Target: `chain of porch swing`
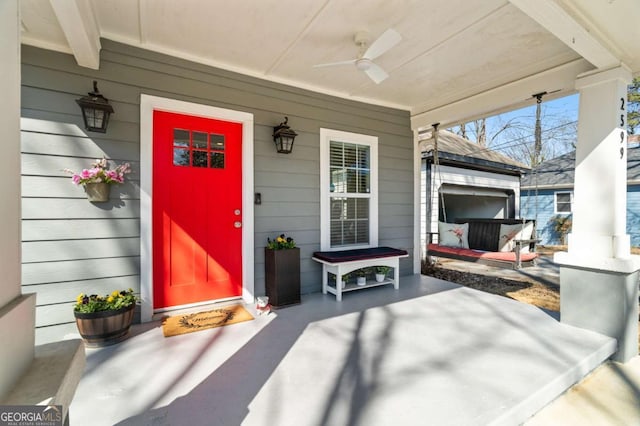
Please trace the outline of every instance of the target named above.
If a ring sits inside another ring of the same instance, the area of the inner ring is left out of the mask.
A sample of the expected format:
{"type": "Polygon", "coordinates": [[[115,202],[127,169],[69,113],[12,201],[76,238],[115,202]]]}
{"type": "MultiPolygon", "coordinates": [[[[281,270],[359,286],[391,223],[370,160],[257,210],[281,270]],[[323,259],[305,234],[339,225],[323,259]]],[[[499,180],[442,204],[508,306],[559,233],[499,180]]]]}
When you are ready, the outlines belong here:
{"type": "Polygon", "coordinates": [[[443,220],[445,223],[447,222],[444,196],[444,192],[440,194],[443,182],[442,175],[439,163],[438,146],[438,128],[440,123],[432,123],[434,144],[433,153],[433,161],[434,169],[433,178],[435,181],[436,173],[439,180],[440,185],[438,187],[432,183],[431,186],[432,190],[430,203],[433,208],[433,202],[434,196],[437,196],[437,201],[440,206],[441,203],[442,209],[443,220]]]}
{"type": "MultiPolygon", "coordinates": [[[[542,97],[548,93],[546,91],[532,95],[536,100],[536,117],[534,139],[534,155],[532,159],[532,174],[535,191],[534,200],[535,198],[534,223],[537,225],[538,219],[538,176],[537,171],[542,147],[541,134],[541,109],[542,97]]],[[[440,123],[432,123],[434,144],[433,153],[433,159],[434,169],[433,178],[438,177],[440,184],[436,193],[436,185],[430,184],[433,189],[431,193],[431,206],[433,206],[433,197],[438,194],[438,204],[441,204],[442,208],[443,221],[447,223],[444,191],[440,194],[443,182],[439,161],[438,150],[438,128],[440,123]]],[[[529,186],[527,190],[526,212],[529,212],[530,194],[531,190],[529,186]]],[[[523,232],[526,224],[526,218],[521,213],[522,225],[521,232],[523,232]]],[[[534,225],[534,233],[537,233],[537,226],[534,225]]],[[[530,237],[536,240],[537,236],[535,234],[530,237]]]]}
{"type": "MultiPolygon", "coordinates": [[[[537,234],[538,214],[538,165],[540,158],[542,146],[541,135],[541,111],[542,97],[548,93],[545,91],[532,95],[536,100],[536,117],[534,137],[534,154],[532,160],[532,174],[535,191],[534,194],[534,202],[535,206],[534,211],[534,218],[536,226],[534,226],[534,232],[537,234]]],[[[527,206],[526,211],[529,212],[530,194],[531,191],[530,186],[527,190],[527,206]]],[[[523,230],[525,225],[525,218],[522,216],[522,224],[523,230]]],[[[537,235],[532,235],[531,238],[536,239],[537,235]]]]}

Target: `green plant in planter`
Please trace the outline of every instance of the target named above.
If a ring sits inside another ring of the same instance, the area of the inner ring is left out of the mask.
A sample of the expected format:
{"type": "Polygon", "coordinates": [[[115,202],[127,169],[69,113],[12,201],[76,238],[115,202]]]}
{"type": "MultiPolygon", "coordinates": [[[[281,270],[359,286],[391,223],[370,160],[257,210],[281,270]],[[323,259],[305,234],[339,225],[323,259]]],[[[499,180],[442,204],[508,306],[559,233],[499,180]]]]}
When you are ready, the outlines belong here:
{"type": "Polygon", "coordinates": [[[375,267],[377,275],[378,274],[382,274],[386,275],[390,270],[391,268],[388,266],[377,266],[375,267]]]}
{"type": "Polygon", "coordinates": [[[362,268],[358,270],[357,271],[356,273],[357,277],[366,277],[368,272],[368,268],[362,268]]]}
{"type": "Polygon", "coordinates": [[[104,296],[94,295],[87,295],[82,293],[77,297],[74,311],[80,313],[92,313],[96,312],[118,310],[133,305],[137,302],[137,298],[134,294],[132,289],[118,291],[116,290],[109,294],[104,296]]]}
{"type": "Polygon", "coordinates": [[[275,250],[287,249],[291,249],[296,247],[294,239],[290,237],[286,237],[285,234],[282,234],[273,240],[272,241],[269,237],[267,243],[267,248],[275,250]]]}

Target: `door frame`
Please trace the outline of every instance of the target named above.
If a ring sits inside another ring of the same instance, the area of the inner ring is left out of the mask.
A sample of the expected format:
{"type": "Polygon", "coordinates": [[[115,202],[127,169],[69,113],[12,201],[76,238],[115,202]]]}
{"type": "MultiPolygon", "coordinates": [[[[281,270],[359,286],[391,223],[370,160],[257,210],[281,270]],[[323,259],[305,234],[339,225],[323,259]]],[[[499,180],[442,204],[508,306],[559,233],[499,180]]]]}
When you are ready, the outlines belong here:
{"type": "Polygon", "coordinates": [[[242,298],[246,304],[254,301],[254,217],[253,194],[254,190],[253,165],[254,125],[253,114],[206,105],[149,95],[141,94],[140,103],[140,247],[141,261],[140,278],[141,322],[151,321],[154,313],[153,304],[153,224],[152,220],[153,160],[153,111],[157,110],[197,116],[242,124],[242,199],[243,205],[242,228],[242,298]]]}

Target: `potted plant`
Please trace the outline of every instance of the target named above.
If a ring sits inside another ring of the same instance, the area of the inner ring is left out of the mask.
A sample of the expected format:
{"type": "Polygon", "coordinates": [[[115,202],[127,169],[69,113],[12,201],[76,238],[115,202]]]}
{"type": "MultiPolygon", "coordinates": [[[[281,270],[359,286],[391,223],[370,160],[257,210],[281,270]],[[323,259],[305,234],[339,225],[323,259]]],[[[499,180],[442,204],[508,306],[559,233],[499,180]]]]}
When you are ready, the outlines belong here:
{"type": "Polygon", "coordinates": [[[342,286],[340,286],[344,289],[349,280],[351,279],[352,273],[350,272],[351,273],[347,273],[343,275],[342,276],[342,286]]]}
{"type": "Polygon", "coordinates": [[[377,282],[383,282],[385,279],[387,274],[391,268],[388,266],[376,266],[376,271],[375,278],[377,282]]]}
{"type": "Polygon", "coordinates": [[[357,285],[361,286],[366,285],[366,282],[367,268],[362,268],[358,270],[357,270],[356,274],[357,278],[357,282],[356,280],[357,285]]]}
{"type": "Polygon", "coordinates": [[[125,339],[128,335],[132,321],[137,299],[132,289],[115,291],[105,296],[80,294],[77,298],[74,308],[74,314],[79,332],[88,347],[100,347],[115,344],[125,339]]]}
{"type": "Polygon", "coordinates": [[[265,250],[265,284],[266,294],[269,298],[270,304],[275,307],[293,304],[300,303],[300,250],[296,246],[294,239],[282,234],[273,240],[268,238],[265,250]]]}
{"type": "Polygon", "coordinates": [[[90,169],[84,169],[80,172],[76,173],[66,168],[64,171],[73,175],[72,180],[74,184],[83,186],[90,202],[105,202],[109,200],[110,185],[115,184],[120,184],[124,182],[124,176],[131,171],[129,163],[125,163],[117,166],[113,169],[109,169],[107,160],[105,158],[95,160],[90,169]]]}

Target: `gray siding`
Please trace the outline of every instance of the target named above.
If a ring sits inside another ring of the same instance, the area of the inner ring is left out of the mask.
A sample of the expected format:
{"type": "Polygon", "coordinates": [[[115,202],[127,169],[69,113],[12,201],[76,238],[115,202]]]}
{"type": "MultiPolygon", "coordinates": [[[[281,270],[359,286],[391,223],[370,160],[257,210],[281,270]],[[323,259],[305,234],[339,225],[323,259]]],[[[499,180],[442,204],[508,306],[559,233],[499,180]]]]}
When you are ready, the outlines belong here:
{"type": "MultiPolygon", "coordinates": [[[[413,185],[412,136],[408,112],[354,102],[273,83],[103,40],[100,71],[78,67],[72,56],[25,46],[22,53],[23,292],[38,292],[37,333],[39,342],[56,340],[75,330],[71,306],[78,292],[105,293],[116,288],[133,288],[139,292],[139,247],[140,207],[138,179],[139,167],[139,102],[141,93],[254,113],[254,166],[255,192],[262,193],[262,204],[255,207],[255,294],[264,294],[264,248],[267,238],[285,232],[295,238],[301,250],[302,293],[320,291],[320,267],[310,259],[320,242],[319,193],[319,131],[321,127],[373,135],[379,137],[380,243],[413,251],[413,185]],[[131,162],[134,172],[127,184],[113,188],[110,204],[94,205],[86,201],[83,191],[71,184],[63,169],[79,170],[101,156],[120,162],[131,162]],[[92,79],[98,80],[100,91],[109,99],[115,110],[107,134],[85,133],[75,100],[91,89],[92,79]],[[298,135],[293,153],[289,155],[276,154],[271,136],[274,126],[281,122],[285,114],[298,135]]],[[[412,273],[412,257],[401,261],[401,274],[412,273]]]]}

